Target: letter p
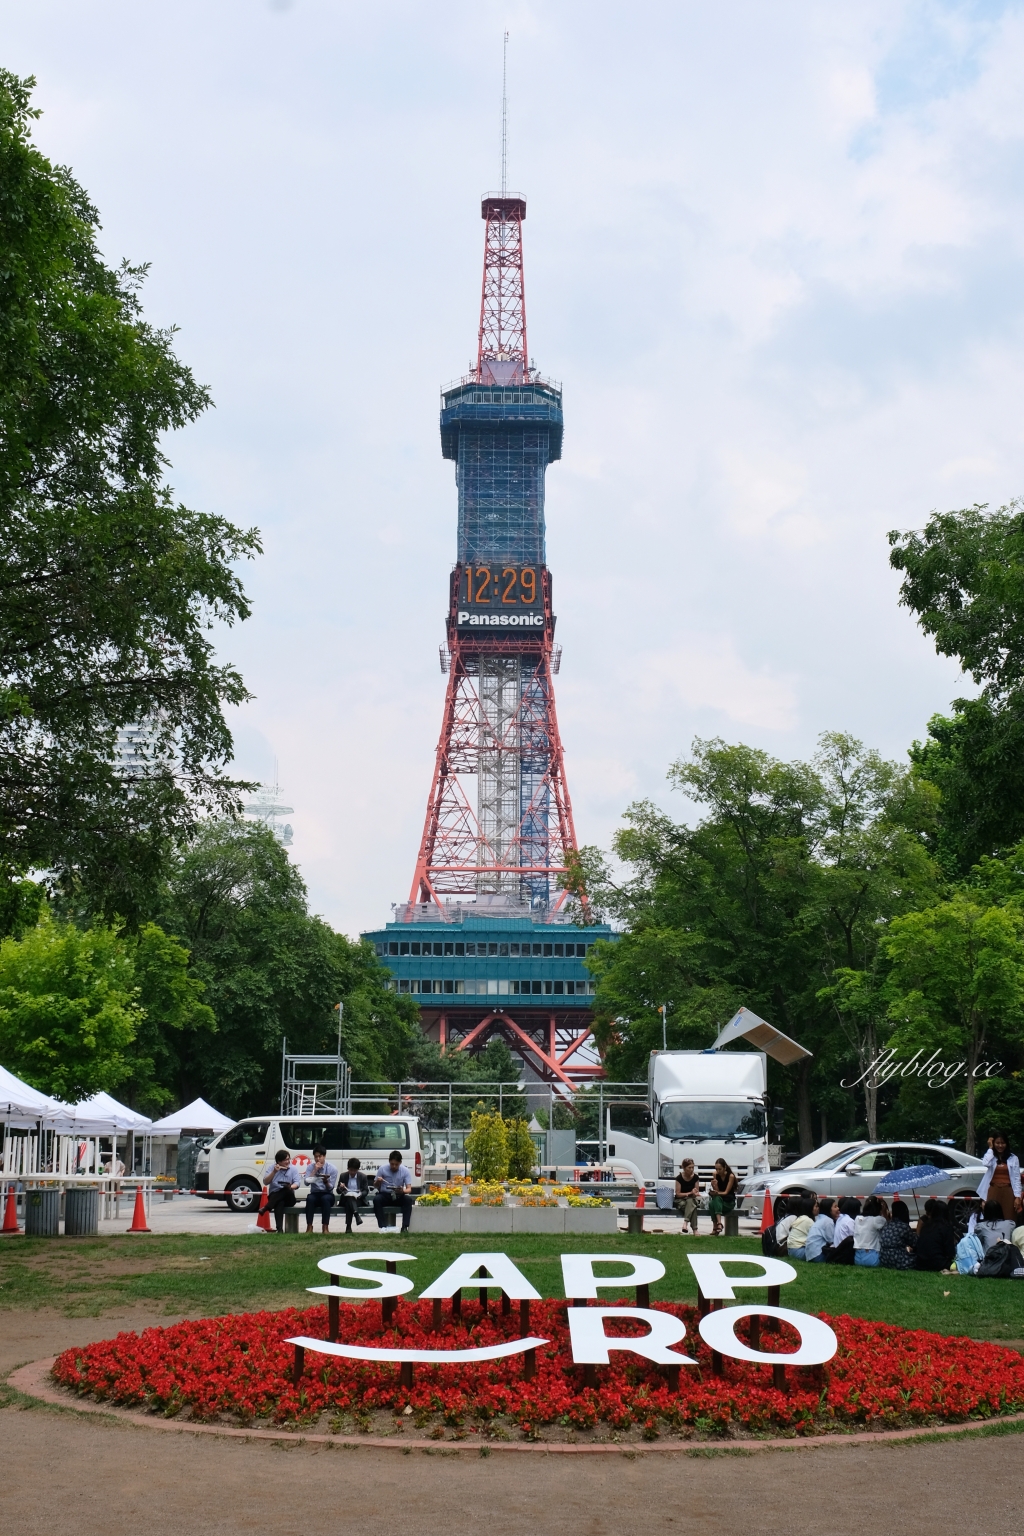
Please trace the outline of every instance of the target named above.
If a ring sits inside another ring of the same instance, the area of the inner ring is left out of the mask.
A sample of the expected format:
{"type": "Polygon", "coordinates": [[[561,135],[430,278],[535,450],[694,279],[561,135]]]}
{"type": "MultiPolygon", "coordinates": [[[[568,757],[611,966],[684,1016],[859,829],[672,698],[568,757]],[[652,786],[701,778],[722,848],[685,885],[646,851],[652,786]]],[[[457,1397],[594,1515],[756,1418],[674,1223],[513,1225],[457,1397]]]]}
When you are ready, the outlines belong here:
{"type": "Polygon", "coordinates": [[[687,1258],[695,1274],[700,1291],[708,1299],[734,1300],[735,1294],[734,1287],[747,1287],[784,1284],[797,1279],[797,1271],[789,1263],[770,1257],[757,1257],[739,1254],[717,1256],[688,1254],[687,1258]],[[723,1268],[724,1263],[753,1265],[761,1272],[752,1276],[728,1275],[723,1268]]]}

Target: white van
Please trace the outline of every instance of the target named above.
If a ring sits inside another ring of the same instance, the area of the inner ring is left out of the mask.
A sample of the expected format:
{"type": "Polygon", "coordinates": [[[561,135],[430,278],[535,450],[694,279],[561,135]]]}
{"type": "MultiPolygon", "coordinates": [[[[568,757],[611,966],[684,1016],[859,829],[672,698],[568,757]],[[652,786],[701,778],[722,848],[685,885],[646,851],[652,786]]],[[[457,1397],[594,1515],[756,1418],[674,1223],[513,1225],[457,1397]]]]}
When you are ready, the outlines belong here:
{"type": "Polygon", "coordinates": [[[205,1175],[197,1169],[197,1193],[208,1199],[225,1200],[230,1209],[244,1214],[259,1206],[265,1165],[273,1164],[278,1150],[287,1149],[301,1175],[312,1162],[312,1147],[321,1144],[328,1148],[328,1158],[344,1175],[349,1158],[359,1158],[362,1170],[372,1179],[393,1150],[400,1152],[418,1195],[422,1189],[423,1159],[418,1119],[412,1116],[360,1115],[284,1119],[270,1116],[246,1119],[219,1135],[209,1147],[205,1175]]]}

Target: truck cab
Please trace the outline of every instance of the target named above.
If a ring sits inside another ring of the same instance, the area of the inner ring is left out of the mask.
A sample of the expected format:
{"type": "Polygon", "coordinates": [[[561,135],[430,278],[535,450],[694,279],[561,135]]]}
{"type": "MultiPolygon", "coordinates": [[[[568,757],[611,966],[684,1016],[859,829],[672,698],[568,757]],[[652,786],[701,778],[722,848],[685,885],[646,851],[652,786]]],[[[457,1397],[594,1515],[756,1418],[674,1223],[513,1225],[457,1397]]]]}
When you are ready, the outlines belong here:
{"type": "Polygon", "coordinates": [[[631,1131],[624,1122],[630,1117],[613,1107],[608,1112],[608,1158],[630,1168],[642,1188],[672,1187],[684,1158],[691,1157],[704,1187],[713,1173],[716,1160],[724,1159],[740,1181],[754,1173],[768,1173],[768,1117],[765,1097],[767,1076],[764,1052],[714,1051],[656,1051],[651,1054],[648,1078],[648,1100],[641,1117],[647,1124],[643,1134],[633,1111],[631,1131]]]}

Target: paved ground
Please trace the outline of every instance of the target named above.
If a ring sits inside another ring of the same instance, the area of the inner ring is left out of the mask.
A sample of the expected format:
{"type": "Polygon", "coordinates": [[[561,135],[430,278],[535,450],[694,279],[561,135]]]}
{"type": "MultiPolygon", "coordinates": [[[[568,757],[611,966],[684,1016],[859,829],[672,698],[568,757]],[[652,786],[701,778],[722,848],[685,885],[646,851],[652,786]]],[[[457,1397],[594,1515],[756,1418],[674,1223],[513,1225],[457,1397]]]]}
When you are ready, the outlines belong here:
{"type": "MultiPolygon", "coordinates": [[[[239,1235],[255,1231],[255,1215],[243,1216],[230,1212],[222,1201],[208,1201],[192,1196],[177,1196],[171,1201],[165,1201],[161,1195],[152,1199],[149,1223],[154,1233],[196,1233],[200,1235],[239,1235]]],[[[645,1231],[653,1233],[680,1233],[684,1224],[677,1216],[651,1214],[645,1218],[645,1231]]],[[[131,1224],[132,1214],[129,1201],[122,1204],[122,1214],[119,1220],[101,1221],[99,1225],[100,1235],[111,1235],[126,1231],[131,1224]]],[[[740,1218],[740,1232],[746,1236],[758,1232],[759,1222],[740,1218]]],[[[699,1222],[701,1234],[706,1235],[711,1232],[711,1218],[704,1215],[699,1222]]],[[[626,1222],[624,1216],[620,1220],[620,1230],[625,1230],[626,1222]]],[[[343,1220],[337,1226],[344,1231],[343,1220]]]]}
{"type": "MultiPolygon", "coordinates": [[[[211,1536],[332,1536],[335,1531],[360,1536],[506,1536],[698,1536],[822,1536],[860,1536],[882,1530],[886,1536],[939,1536],[955,1526],[959,1536],[988,1536],[993,1529],[1015,1529],[1019,1507],[1017,1470],[1024,1436],[862,1447],[837,1445],[743,1456],[619,1458],[489,1457],[247,1444],[199,1436],[160,1434],[48,1409],[0,1409],[2,1530],[23,1536],[211,1536]]],[[[157,1321],[153,1312],[139,1309],[92,1319],[71,1319],[45,1312],[0,1314],[0,1373],[70,1346],[157,1321]]]]}
{"type": "MultiPolygon", "coordinates": [[[[152,1199],[149,1220],[150,1228],[157,1233],[195,1233],[201,1235],[239,1235],[255,1227],[255,1215],[244,1216],[229,1211],[223,1201],[208,1201],[192,1196],[175,1196],[172,1201],[166,1201],[159,1195],[152,1199]]],[[[113,1235],[127,1230],[132,1220],[131,1201],[122,1203],[120,1219],[99,1222],[100,1235],[113,1235]]]]}

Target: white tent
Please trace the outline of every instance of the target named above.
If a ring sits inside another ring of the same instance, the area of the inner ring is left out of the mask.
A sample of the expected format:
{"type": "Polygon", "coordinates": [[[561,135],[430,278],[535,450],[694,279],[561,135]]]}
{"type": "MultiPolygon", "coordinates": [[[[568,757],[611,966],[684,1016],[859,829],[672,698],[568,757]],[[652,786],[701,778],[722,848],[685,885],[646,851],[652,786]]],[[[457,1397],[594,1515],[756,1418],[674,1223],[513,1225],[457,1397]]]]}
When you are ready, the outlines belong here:
{"type": "Polygon", "coordinates": [[[219,1112],[199,1097],[179,1110],[153,1123],[153,1134],[163,1134],[180,1133],[186,1131],[207,1131],[218,1132],[232,1126],[236,1122],[219,1112]]]}
{"type": "Polygon", "coordinates": [[[121,1104],[106,1093],[101,1091],[75,1105],[73,1109],[75,1130],[84,1129],[86,1123],[102,1123],[104,1132],[134,1132],[141,1135],[150,1135],[153,1129],[153,1123],[149,1118],[121,1104]]]}
{"type": "Polygon", "coordinates": [[[48,1118],[53,1102],[44,1094],[18,1079],[0,1065],[0,1121],[19,1128],[35,1125],[40,1119],[48,1118]]]}

